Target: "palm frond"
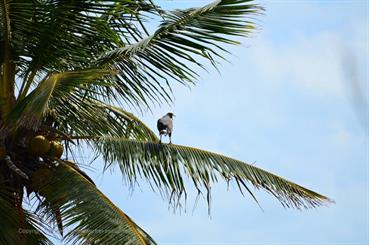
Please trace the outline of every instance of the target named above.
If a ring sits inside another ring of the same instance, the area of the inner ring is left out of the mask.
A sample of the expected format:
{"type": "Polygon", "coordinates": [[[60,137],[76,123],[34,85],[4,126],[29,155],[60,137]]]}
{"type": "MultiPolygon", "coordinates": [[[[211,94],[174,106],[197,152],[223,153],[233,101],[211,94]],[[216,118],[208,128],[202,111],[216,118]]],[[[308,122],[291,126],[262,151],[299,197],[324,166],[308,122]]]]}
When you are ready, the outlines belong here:
{"type": "MultiPolygon", "coordinates": [[[[9,22],[12,27],[12,36],[11,41],[14,58],[19,65],[20,70],[26,80],[31,81],[36,73],[49,72],[50,70],[59,72],[84,68],[90,61],[95,59],[98,54],[120,46],[124,46],[129,40],[141,38],[141,31],[137,24],[141,19],[141,14],[157,12],[155,7],[149,2],[144,0],[134,1],[123,1],[116,0],[106,1],[24,1],[8,1],[9,22]]],[[[1,13],[1,17],[6,16],[1,13]]]]}
{"type": "Polygon", "coordinates": [[[22,209],[22,214],[18,213],[17,209],[11,204],[11,196],[9,192],[2,189],[0,189],[0,225],[1,229],[0,236],[0,244],[6,245],[19,244],[25,243],[28,244],[34,244],[51,245],[52,243],[46,236],[43,231],[45,230],[44,225],[40,223],[38,219],[33,215],[22,209]]]}
{"type": "Polygon", "coordinates": [[[52,192],[43,190],[46,199],[42,205],[47,208],[50,204],[58,204],[64,227],[70,230],[65,236],[65,241],[80,244],[88,243],[111,244],[155,244],[152,238],[138,226],[124,213],[117,207],[86,178],[77,171],[69,164],[60,160],[57,167],[51,167],[52,178],[48,184],[44,187],[48,191],[53,186],[58,186],[52,192]]]}
{"type": "MultiPolygon", "coordinates": [[[[13,205],[11,205],[9,198],[11,198],[7,195],[4,195],[4,190],[0,189],[0,227],[2,228],[0,234],[0,244],[15,244],[15,241],[17,241],[17,230],[18,232],[17,215],[13,205]]],[[[3,187],[1,185],[0,188],[1,188],[3,187]]]]}
{"type": "Polygon", "coordinates": [[[24,229],[22,230],[18,230],[18,232],[22,232],[26,234],[25,237],[25,241],[29,244],[52,245],[53,244],[44,232],[45,229],[49,229],[45,224],[41,223],[39,219],[33,215],[29,214],[28,214],[24,229]]]}
{"type": "Polygon", "coordinates": [[[78,71],[57,73],[49,75],[42,81],[39,84],[32,92],[23,99],[18,102],[8,116],[8,120],[17,127],[21,126],[37,128],[40,121],[47,109],[51,99],[55,100],[68,97],[69,94],[76,91],[76,90],[85,88],[86,84],[99,83],[97,79],[107,75],[111,75],[113,71],[101,70],[84,70],[78,71]]]}
{"type": "Polygon", "coordinates": [[[120,107],[111,105],[102,101],[97,100],[91,96],[86,96],[85,91],[77,91],[65,97],[52,97],[47,114],[46,120],[53,122],[50,126],[52,126],[62,132],[66,135],[75,136],[81,135],[85,137],[98,135],[101,136],[105,136],[122,137],[147,141],[158,141],[158,139],[154,132],[143,122],[136,116],[120,107]]]}
{"type": "Polygon", "coordinates": [[[186,190],[184,183],[184,175],[189,176],[195,186],[200,192],[205,189],[209,195],[211,185],[216,182],[220,178],[228,182],[234,180],[237,184],[241,192],[244,188],[256,200],[247,184],[248,183],[252,185],[258,189],[262,189],[268,192],[278,199],[284,207],[305,208],[309,208],[319,206],[332,201],[329,198],[280,177],[257,167],[235,159],[207,151],[185,146],[170,144],[162,144],[154,142],[145,142],[126,139],[122,138],[101,137],[93,140],[97,149],[102,155],[108,168],[114,164],[118,164],[125,178],[131,183],[135,183],[138,178],[143,178],[149,180],[152,185],[161,191],[179,196],[183,194],[186,190]]]}
{"type": "MultiPolygon", "coordinates": [[[[110,105],[101,103],[100,106],[104,108],[114,115],[119,120],[121,124],[124,120],[127,124],[127,128],[125,131],[121,131],[126,137],[127,138],[132,138],[140,140],[156,141],[157,143],[159,140],[155,133],[143,122],[136,116],[134,114],[127,111],[122,108],[115,106],[110,105]]],[[[118,121],[118,120],[114,120],[114,121],[118,121]]]]}
{"type": "Polygon", "coordinates": [[[147,104],[146,97],[152,100],[170,100],[170,86],[167,78],[169,77],[187,85],[193,84],[198,75],[192,65],[204,68],[201,58],[211,62],[216,67],[216,58],[224,59],[223,55],[228,51],[220,43],[233,44],[240,44],[231,36],[247,36],[257,27],[250,19],[264,10],[259,5],[253,4],[246,0],[231,1],[227,0],[219,0],[200,8],[193,8],[185,10],[179,10],[163,13],[163,20],[157,31],[152,35],[136,43],[109,52],[102,56],[96,63],[97,68],[108,64],[120,71],[116,81],[119,86],[117,92],[123,95],[123,99],[127,99],[127,90],[137,92],[129,95],[133,97],[134,101],[140,100],[147,104]],[[161,82],[165,81],[166,85],[161,82]]]}

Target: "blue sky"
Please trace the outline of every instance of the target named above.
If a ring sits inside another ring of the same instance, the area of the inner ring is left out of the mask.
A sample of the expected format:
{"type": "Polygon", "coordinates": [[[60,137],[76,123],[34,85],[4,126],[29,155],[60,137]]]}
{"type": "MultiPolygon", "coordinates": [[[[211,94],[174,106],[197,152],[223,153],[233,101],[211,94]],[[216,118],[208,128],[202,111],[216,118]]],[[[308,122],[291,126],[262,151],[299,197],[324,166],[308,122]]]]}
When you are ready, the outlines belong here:
{"type": "MultiPolygon", "coordinates": [[[[250,39],[242,39],[243,46],[229,47],[233,55],[228,57],[230,63],[223,62],[220,67],[221,75],[214,70],[202,72],[198,85],[189,89],[174,84],[175,106],[154,107],[153,112],[143,115],[142,119],[155,130],[156,119],[171,110],[176,114],[173,140],[175,144],[189,145],[221,153],[251,163],[335,199],[336,204],[311,210],[301,211],[285,209],[271,196],[262,191],[254,191],[265,212],[262,212],[249,196],[243,197],[234,185],[228,191],[225,183],[221,182],[213,187],[211,219],[208,215],[206,201],[201,199],[194,212],[195,191],[190,192],[185,211],[173,213],[169,208],[168,203],[144,184],[132,193],[124,184],[118,169],[101,175],[100,167],[104,164],[97,160],[92,166],[95,170],[88,171],[95,179],[99,188],[115,203],[161,244],[364,244],[368,244],[369,216],[369,181],[368,118],[368,108],[357,102],[364,100],[368,106],[369,11],[368,2],[363,0],[341,1],[306,1],[281,0],[277,1],[259,1],[266,9],[266,15],[258,18],[262,29],[250,39]],[[356,62],[356,80],[346,74],[352,67],[352,59],[356,62]]],[[[156,1],[167,8],[181,8],[205,4],[210,1],[156,1]]]]}

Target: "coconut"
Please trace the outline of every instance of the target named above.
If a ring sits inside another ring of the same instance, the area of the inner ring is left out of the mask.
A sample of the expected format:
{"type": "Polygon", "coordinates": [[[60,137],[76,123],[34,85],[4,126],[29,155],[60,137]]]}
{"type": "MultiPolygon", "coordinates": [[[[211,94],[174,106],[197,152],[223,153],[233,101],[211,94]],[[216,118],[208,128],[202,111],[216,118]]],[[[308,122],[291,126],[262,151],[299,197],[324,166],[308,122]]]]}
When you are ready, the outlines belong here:
{"type": "Polygon", "coordinates": [[[59,158],[62,156],[64,150],[63,146],[60,142],[56,141],[51,141],[50,144],[50,149],[47,153],[48,155],[53,156],[59,158]]]}
{"type": "Polygon", "coordinates": [[[47,153],[50,149],[50,142],[44,136],[40,135],[38,135],[31,139],[30,143],[29,144],[29,149],[32,154],[37,155],[43,155],[47,153]]]}
{"type": "Polygon", "coordinates": [[[52,184],[52,180],[54,175],[52,170],[48,167],[44,166],[35,171],[32,176],[31,181],[31,185],[33,189],[43,196],[47,196],[54,192],[55,188],[52,184]]]}
{"type": "Polygon", "coordinates": [[[0,160],[3,160],[5,158],[6,154],[6,149],[5,148],[0,146],[0,160]]]}

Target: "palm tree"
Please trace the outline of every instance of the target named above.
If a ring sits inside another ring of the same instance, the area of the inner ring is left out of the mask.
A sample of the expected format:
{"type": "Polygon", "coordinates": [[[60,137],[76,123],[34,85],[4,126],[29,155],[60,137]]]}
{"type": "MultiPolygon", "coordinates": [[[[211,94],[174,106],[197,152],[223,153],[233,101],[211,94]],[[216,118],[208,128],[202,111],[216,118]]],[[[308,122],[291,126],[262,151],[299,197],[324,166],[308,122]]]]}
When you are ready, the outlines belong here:
{"type": "Polygon", "coordinates": [[[273,195],[286,207],[305,208],[316,207],[331,201],[328,198],[252,165],[218,154],[186,146],[161,144],[155,134],[137,117],[127,110],[139,111],[160,103],[171,103],[171,83],[178,82],[188,86],[197,80],[196,66],[203,68],[204,60],[216,67],[227,51],[223,44],[238,44],[234,37],[249,35],[256,27],[254,18],[263,12],[263,8],[248,0],[219,0],[200,8],[170,11],[165,11],[151,1],[145,0],[0,0],[0,58],[1,62],[0,91],[0,244],[51,244],[49,237],[56,227],[67,242],[93,244],[155,244],[154,240],[106,197],[80,168],[80,164],[69,160],[76,152],[89,148],[104,159],[106,169],[118,166],[129,184],[133,186],[140,179],[147,181],[151,187],[174,203],[181,202],[181,196],[186,195],[185,176],[189,177],[200,194],[205,192],[210,202],[210,187],[219,180],[234,181],[242,192],[247,191],[256,202],[250,186],[263,189],[273,195]],[[156,31],[150,34],[147,27],[149,18],[162,22],[156,31]]]}

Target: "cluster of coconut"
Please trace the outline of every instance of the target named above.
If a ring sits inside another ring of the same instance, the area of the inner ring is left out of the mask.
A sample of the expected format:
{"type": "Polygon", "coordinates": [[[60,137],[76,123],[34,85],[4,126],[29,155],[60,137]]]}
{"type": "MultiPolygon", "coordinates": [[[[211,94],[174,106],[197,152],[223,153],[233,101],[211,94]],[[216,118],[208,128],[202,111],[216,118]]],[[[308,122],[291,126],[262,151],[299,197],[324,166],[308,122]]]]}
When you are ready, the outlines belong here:
{"type": "Polygon", "coordinates": [[[45,136],[41,135],[37,135],[30,140],[29,145],[29,150],[31,154],[38,156],[46,155],[59,158],[62,156],[64,150],[63,146],[60,141],[54,140],[48,140],[45,136]]]}

